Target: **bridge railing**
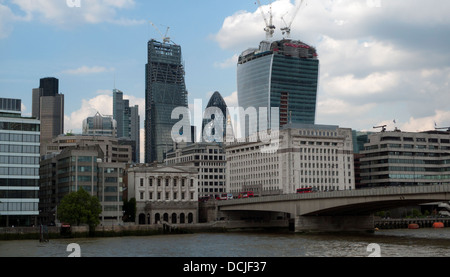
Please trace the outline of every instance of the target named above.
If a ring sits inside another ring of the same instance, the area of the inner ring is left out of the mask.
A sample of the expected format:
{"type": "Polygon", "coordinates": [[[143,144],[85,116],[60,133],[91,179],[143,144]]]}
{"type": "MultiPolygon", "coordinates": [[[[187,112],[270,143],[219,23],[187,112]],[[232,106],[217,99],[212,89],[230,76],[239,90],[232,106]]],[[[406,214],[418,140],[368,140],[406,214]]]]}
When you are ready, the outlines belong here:
{"type": "Polygon", "coordinates": [[[306,199],[343,198],[371,196],[402,195],[415,194],[446,193],[450,193],[450,185],[434,185],[430,186],[418,186],[396,187],[376,188],[352,190],[338,191],[321,192],[302,194],[291,194],[275,195],[242,199],[238,199],[223,201],[219,202],[219,206],[236,205],[234,204],[251,203],[271,202],[280,201],[293,201],[301,199],[306,199]]]}

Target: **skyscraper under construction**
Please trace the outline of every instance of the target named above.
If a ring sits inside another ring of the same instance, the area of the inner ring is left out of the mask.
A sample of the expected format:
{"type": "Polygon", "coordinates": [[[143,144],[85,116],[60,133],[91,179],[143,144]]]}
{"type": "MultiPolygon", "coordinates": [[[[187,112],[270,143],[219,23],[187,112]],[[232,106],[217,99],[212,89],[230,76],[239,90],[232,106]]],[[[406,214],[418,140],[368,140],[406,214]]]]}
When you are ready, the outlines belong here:
{"type": "Polygon", "coordinates": [[[171,120],[172,111],[178,107],[188,107],[188,95],[185,83],[185,72],[182,57],[181,47],[175,44],[166,42],[162,43],[152,39],[148,43],[148,62],[146,66],[146,100],[145,123],[145,163],[159,162],[163,162],[165,153],[172,148],[173,142],[171,134],[172,128],[180,119],[171,120]]]}
{"type": "MultiPolygon", "coordinates": [[[[265,40],[261,42],[259,48],[252,48],[245,51],[239,56],[237,71],[238,98],[239,106],[244,108],[255,107],[257,112],[261,107],[268,108],[280,108],[280,114],[279,126],[294,123],[315,124],[319,68],[318,56],[315,48],[297,40],[287,39],[276,41],[265,40]]],[[[269,111],[267,121],[270,129],[270,113],[269,111]]],[[[248,126],[246,135],[249,135],[248,126]]],[[[260,116],[259,120],[265,119],[260,116]]]]}

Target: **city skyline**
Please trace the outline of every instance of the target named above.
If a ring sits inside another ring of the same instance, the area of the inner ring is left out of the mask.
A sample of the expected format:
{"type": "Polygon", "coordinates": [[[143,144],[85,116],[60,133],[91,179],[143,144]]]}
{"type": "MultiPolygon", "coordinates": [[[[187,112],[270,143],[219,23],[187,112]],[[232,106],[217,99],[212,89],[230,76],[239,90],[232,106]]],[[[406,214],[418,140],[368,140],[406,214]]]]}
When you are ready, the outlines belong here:
{"type": "MultiPolygon", "coordinates": [[[[132,105],[139,104],[141,120],[144,120],[146,45],[151,38],[162,40],[159,33],[149,22],[153,22],[163,34],[170,25],[169,37],[182,47],[190,106],[195,99],[202,99],[205,105],[214,91],[220,91],[229,107],[238,105],[236,91],[236,67],[238,55],[247,48],[256,46],[265,38],[263,18],[254,1],[203,1],[192,4],[177,1],[165,2],[124,0],[120,1],[80,1],[81,7],[68,7],[64,1],[39,0],[32,3],[25,1],[5,1],[0,4],[0,58],[3,62],[0,81],[0,96],[23,99],[24,115],[31,115],[31,89],[38,86],[39,78],[54,77],[60,79],[60,93],[65,94],[65,131],[80,132],[83,119],[96,113],[112,114],[112,88],[121,89],[132,105]]],[[[307,1],[292,26],[292,38],[301,40],[316,47],[321,61],[317,111],[317,124],[334,124],[359,130],[371,130],[374,125],[387,124],[389,130],[398,127],[406,131],[420,131],[450,125],[449,98],[445,96],[449,91],[450,68],[449,41],[449,20],[445,13],[449,4],[438,0],[424,4],[418,1],[385,1],[347,0],[343,1],[307,1]]],[[[275,39],[281,38],[282,16],[289,17],[288,12],[294,10],[293,1],[279,0],[272,3],[276,28],[275,39]]],[[[266,13],[268,1],[262,1],[266,13]]]]}

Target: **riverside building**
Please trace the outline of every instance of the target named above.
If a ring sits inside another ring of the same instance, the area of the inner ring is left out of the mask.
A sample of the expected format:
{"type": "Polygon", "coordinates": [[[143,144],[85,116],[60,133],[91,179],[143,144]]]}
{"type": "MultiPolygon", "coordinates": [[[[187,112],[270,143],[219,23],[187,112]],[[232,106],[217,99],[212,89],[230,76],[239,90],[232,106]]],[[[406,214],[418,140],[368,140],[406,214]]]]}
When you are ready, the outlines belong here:
{"type": "Polygon", "coordinates": [[[368,143],[365,144],[365,150],[360,152],[364,156],[360,158],[361,166],[361,187],[409,186],[450,184],[450,131],[403,132],[398,130],[395,131],[370,134],[368,138],[368,143]]]}
{"type": "Polygon", "coordinates": [[[0,226],[29,226],[36,225],[39,212],[38,206],[39,200],[38,194],[39,190],[40,125],[40,121],[34,118],[21,117],[21,99],[14,99],[0,98],[0,226]]]}
{"type": "Polygon", "coordinates": [[[110,162],[105,162],[103,150],[95,144],[90,146],[77,146],[67,147],[58,154],[49,155],[41,162],[40,173],[41,177],[40,186],[41,188],[39,196],[40,200],[39,207],[41,211],[41,222],[46,224],[53,223],[57,223],[57,207],[66,194],[77,191],[82,188],[93,196],[97,196],[102,207],[102,212],[100,216],[101,225],[110,225],[121,224],[123,215],[123,189],[124,185],[123,178],[126,165],[124,163],[110,162]]]}
{"type": "Polygon", "coordinates": [[[336,126],[299,124],[288,124],[279,130],[279,140],[264,142],[260,140],[253,142],[248,140],[244,143],[226,143],[227,171],[227,192],[235,194],[245,191],[253,191],[255,195],[287,194],[296,193],[297,189],[310,187],[319,191],[342,190],[351,190],[355,188],[354,177],[352,130],[336,126]],[[265,147],[271,147],[272,151],[264,151],[265,147]]]}
{"type": "Polygon", "coordinates": [[[163,166],[155,164],[149,165],[143,164],[133,165],[127,170],[128,186],[128,199],[136,198],[136,223],[142,225],[151,225],[163,223],[178,224],[187,224],[198,223],[198,189],[197,168],[182,166],[163,166]]]}

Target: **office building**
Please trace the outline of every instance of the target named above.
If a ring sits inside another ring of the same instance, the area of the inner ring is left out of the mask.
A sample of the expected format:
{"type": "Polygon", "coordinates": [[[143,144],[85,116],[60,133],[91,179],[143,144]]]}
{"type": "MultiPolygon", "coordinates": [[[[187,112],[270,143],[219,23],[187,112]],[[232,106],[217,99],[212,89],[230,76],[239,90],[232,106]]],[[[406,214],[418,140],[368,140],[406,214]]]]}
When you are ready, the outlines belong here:
{"type": "Polygon", "coordinates": [[[215,143],[194,143],[183,147],[179,147],[175,145],[174,149],[168,153],[165,162],[169,166],[188,166],[196,169],[198,173],[197,177],[198,181],[198,191],[199,197],[203,197],[208,196],[213,197],[226,192],[226,158],[223,144],[215,143]]]}
{"type": "Polygon", "coordinates": [[[0,98],[0,226],[31,226],[37,224],[37,217],[39,213],[38,205],[39,201],[38,195],[39,187],[39,161],[40,153],[39,149],[40,141],[40,121],[34,118],[21,117],[21,100],[17,99],[12,99],[0,98]]]}
{"type": "Polygon", "coordinates": [[[104,162],[119,163],[132,163],[132,148],[127,142],[117,138],[109,136],[74,135],[61,135],[52,140],[52,142],[44,146],[41,152],[45,155],[58,154],[67,148],[77,146],[99,146],[103,152],[103,158],[104,162]]]}
{"type": "Polygon", "coordinates": [[[109,136],[116,137],[117,131],[117,122],[110,116],[104,116],[97,112],[96,116],[86,118],[83,122],[82,127],[82,135],[99,136],[109,136]]]}
{"type": "MultiPolygon", "coordinates": [[[[259,108],[279,108],[279,127],[283,126],[289,123],[315,124],[319,69],[319,61],[315,48],[297,40],[284,39],[279,41],[261,41],[259,48],[251,48],[243,52],[239,58],[237,68],[237,81],[239,106],[245,109],[254,107],[258,113],[259,108]]],[[[244,138],[258,130],[258,126],[250,126],[246,124],[244,138]]],[[[271,114],[269,111],[266,117],[260,116],[259,120],[266,120],[268,127],[272,124],[271,114]]]]}
{"type": "Polygon", "coordinates": [[[102,207],[102,212],[100,216],[100,220],[103,225],[119,224],[122,222],[123,190],[124,185],[123,180],[125,168],[125,163],[109,162],[105,162],[103,150],[98,146],[75,146],[66,148],[58,154],[48,155],[41,163],[40,173],[41,175],[41,188],[39,196],[40,200],[39,208],[41,211],[41,222],[47,224],[54,223],[58,223],[57,212],[57,207],[66,194],[77,191],[82,188],[93,196],[97,196],[102,207]]]}
{"type": "Polygon", "coordinates": [[[179,120],[178,118],[174,120],[171,119],[172,111],[178,107],[188,107],[187,99],[188,95],[185,82],[185,71],[182,58],[181,47],[178,45],[166,43],[162,43],[152,39],[148,43],[148,62],[146,65],[146,93],[145,136],[145,163],[163,162],[165,154],[170,148],[173,142],[171,133],[173,127],[179,120]]]}
{"type": "Polygon", "coordinates": [[[398,130],[369,134],[368,141],[365,145],[365,150],[360,152],[364,156],[360,158],[361,166],[361,187],[412,186],[431,185],[450,184],[450,132],[446,131],[406,132],[398,130]]]}
{"type": "Polygon", "coordinates": [[[127,170],[128,180],[128,198],[136,198],[136,223],[142,225],[149,225],[160,224],[165,222],[175,224],[187,224],[198,223],[198,188],[197,169],[184,166],[165,166],[153,164],[152,166],[142,164],[137,165],[133,165],[127,170]]]}
{"type": "Polygon", "coordinates": [[[252,191],[257,195],[285,194],[296,193],[297,189],[310,187],[318,191],[351,190],[355,188],[354,180],[352,130],[347,128],[341,128],[337,126],[298,124],[287,124],[279,132],[279,138],[264,142],[264,140],[226,143],[227,171],[227,191],[236,195],[244,191],[252,191]]]}
{"type": "Polygon", "coordinates": [[[32,117],[33,117],[41,121],[41,143],[48,143],[55,137],[64,133],[64,95],[59,93],[59,80],[51,77],[40,79],[40,88],[33,89],[32,94],[32,117]]]}
{"type": "Polygon", "coordinates": [[[117,124],[117,137],[120,139],[126,139],[126,138],[130,141],[133,148],[133,162],[140,163],[140,124],[139,105],[131,106],[130,107],[129,100],[123,98],[123,92],[117,89],[113,89],[113,117],[117,124]]]}

